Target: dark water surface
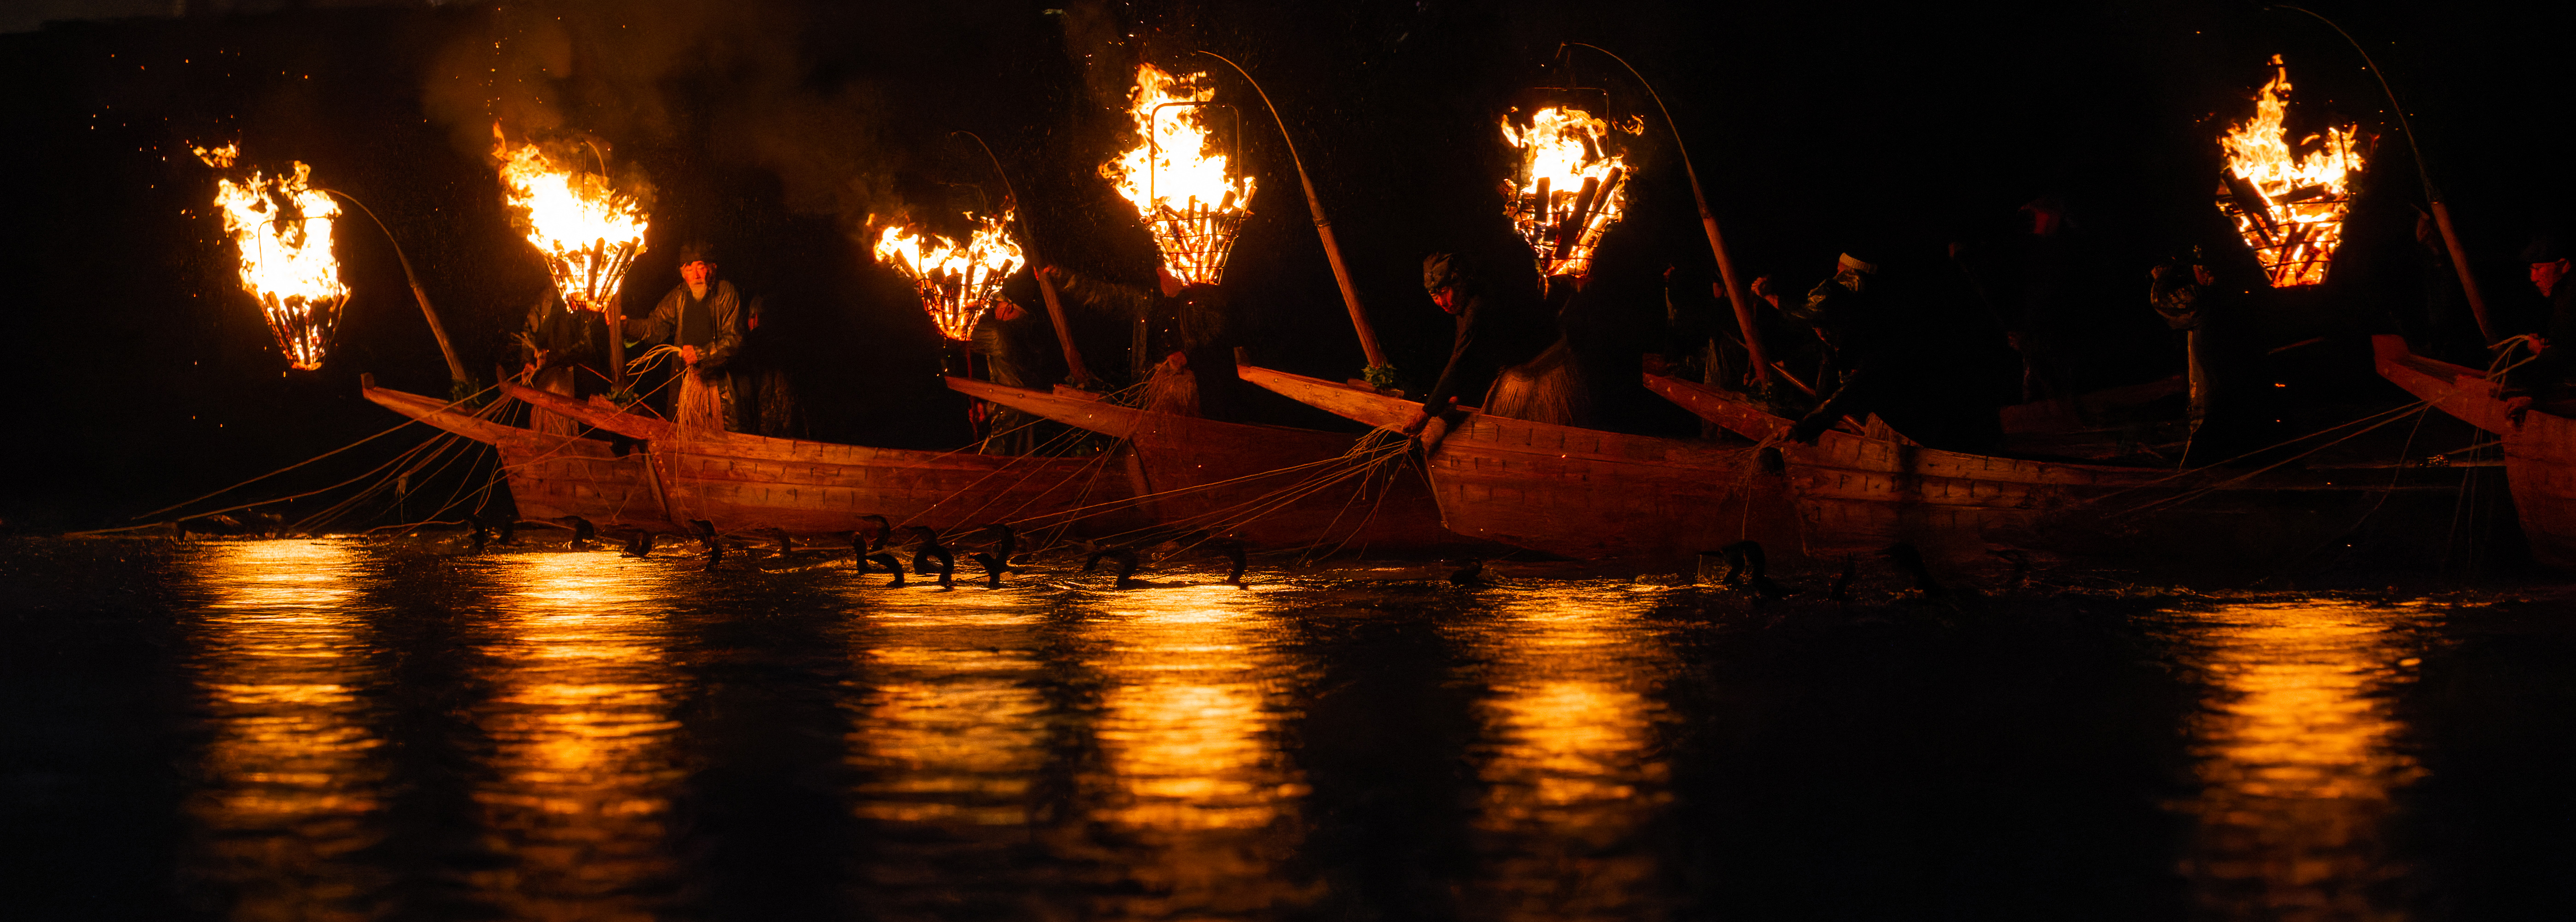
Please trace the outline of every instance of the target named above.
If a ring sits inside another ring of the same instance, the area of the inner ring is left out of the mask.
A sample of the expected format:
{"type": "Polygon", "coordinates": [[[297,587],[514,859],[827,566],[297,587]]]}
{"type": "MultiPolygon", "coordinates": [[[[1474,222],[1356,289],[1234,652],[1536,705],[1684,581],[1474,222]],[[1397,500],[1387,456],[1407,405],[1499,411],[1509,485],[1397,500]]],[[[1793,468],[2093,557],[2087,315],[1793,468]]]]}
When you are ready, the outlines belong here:
{"type": "Polygon", "coordinates": [[[23,541],[0,546],[9,599],[1,677],[10,918],[37,919],[1868,919],[2561,919],[2576,902],[2576,635],[2553,588],[2430,597],[2022,592],[1945,604],[1900,604],[1867,579],[1856,607],[1590,580],[1514,579],[1462,590],[1426,568],[1256,575],[1250,592],[1185,569],[1124,593],[1051,565],[1002,589],[881,588],[885,577],[771,556],[705,572],[693,557],[550,551],[460,555],[452,548],[333,539],[202,543],[23,541]]]}

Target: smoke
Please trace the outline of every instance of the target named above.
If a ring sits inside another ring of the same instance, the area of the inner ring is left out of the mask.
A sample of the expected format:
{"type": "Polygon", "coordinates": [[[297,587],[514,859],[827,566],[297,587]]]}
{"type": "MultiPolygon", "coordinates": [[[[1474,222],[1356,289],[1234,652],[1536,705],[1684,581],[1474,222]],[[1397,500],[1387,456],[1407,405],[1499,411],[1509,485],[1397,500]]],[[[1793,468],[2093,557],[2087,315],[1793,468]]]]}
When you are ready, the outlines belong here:
{"type": "Polygon", "coordinates": [[[764,0],[706,3],[689,0],[543,0],[487,10],[479,27],[465,29],[438,54],[423,86],[424,108],[462,150],[486,154],[495,124],[512,137],[585,137],[605,150],[626,148],[629,169],[638,155],[658,167],[676,166],[691,172],[750,168],[773,174],[789,209],[854,222],[891,205],[891,178],[905,157],[884,138],[889,91],[882,77],[814,53],[819,37],[850,35],[856,13],[840,7],[764,0]]]}

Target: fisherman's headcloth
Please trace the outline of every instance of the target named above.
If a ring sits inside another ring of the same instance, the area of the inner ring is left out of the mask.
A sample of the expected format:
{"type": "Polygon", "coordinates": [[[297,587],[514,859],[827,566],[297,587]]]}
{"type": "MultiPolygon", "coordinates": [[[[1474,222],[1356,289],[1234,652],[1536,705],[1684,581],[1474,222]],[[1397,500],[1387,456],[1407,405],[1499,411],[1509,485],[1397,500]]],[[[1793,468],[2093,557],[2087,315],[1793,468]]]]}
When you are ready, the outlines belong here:
{"type": "Polygon", "coordinates": [[[2563,238],[2555,234],[2544,234],[2534,239],[2522,252],[2523,262],[2534,264],[2554,262],[2570,258],[2570,251],[2563,238]]]}
{"type": "Polygon", "coordinates": [[[1848,253],[1838,256],[1838,267],[1837,280],[1855,292],[1861,291],[1867,284],[1867,280],[1873,277],[1880,271],[1878,265],[1861,259],[1848,253]]]}
{"type": "Polygon", "coordinates": [[[718,262],[716,248],[709,242],[701,240],[694,240],[683,244],[680,249],[678,264],[684,266],[694,262],[703,262],[714,264],[718,262]]]}
{"type": "Polygon", "coordinates": [[[1435,292],[1441,289],[1454,286],[1461,281],[1463,275],[1459,261],[1452,253],[1434,253],[1426,256],[1423,263],[1423,283],[1425,290],[1435,292]]]}

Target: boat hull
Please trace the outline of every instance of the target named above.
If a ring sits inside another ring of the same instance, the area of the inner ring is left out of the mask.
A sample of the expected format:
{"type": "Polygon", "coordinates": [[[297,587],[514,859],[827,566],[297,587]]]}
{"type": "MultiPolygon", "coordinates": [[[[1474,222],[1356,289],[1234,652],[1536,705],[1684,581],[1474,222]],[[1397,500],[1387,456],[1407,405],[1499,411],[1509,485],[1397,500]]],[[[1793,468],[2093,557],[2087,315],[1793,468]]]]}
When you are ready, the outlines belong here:
{"type": "Polygon", "coordinates": [[[2387,488],[2356,476],[2343,485],[2293,472],[2255,475],[2229,471],[2176,472],[2171,470],[2030,460],[1947,451],[1837,429],[1824,432],[1812,446],[1787,439],[1792,422],[1737,396],[1689,381],[1648,374],[1647,388],[1736,435],[1771,443],[1795,500],[1810,553],[1856,552],[1908,542],[1928,557],[1956,566],[2001,567],[2000,553],[2133,566],[2175,566],[2220,576],[2264,573],[2347,545],[2371,514],[2387,507],[2387,488]]]}
{"type": "Polygon", "coordinates": [[[672,522],[710,521],[721,532],[773,528],[799,535],[839,535],[870,527],[867,516],[882,515],[896,526],[921,525],[944,529],[1002,522],[1048,526],[1079,517],[1087,524],[1113,530],[1134,525],[1137,516],[1120,508],[1134,496],[1132,481],[1105,456],[1086,459],[997,457],[964,452],[935,452],[867,447],[700,430],[625,412],[602,400],[582,401],[506,382],[505,393],[539,407],[645,443],[642,452],[663,491],[663,501],[672,522]]]}
{"type": "MultiPolygon", "coordinates": [[[[1689,569],[1700,553],[1746,539],[1762,541],[1775,565],[1794,564],[1799,543],[1794,510],[1776,487],[1776,479],[1758,472],[1751,446],[1731,447],[1492,417],[1470,411],[1458,424],[1427,436],[1423,464],[1446,527],[1463,535],[1575,559],[1689,569]]],[[[1409,419],[1419,404],[1360,388],[1247,365],[1239,370],[1244,380],[1373,427],[1398,425],[1409,419]]]]}
{"type": "Polygon", "coordinates": [[[2382,335],[2373,337],[2377,370],[2382,376],[2443,412],[2500,438],[2506,476],[2518,519],[2535,561],[2553,569],[2576,569],[2576,420],[2536,409],[2526,412],[2518,424],[2508,416],[2498,382],[2488,380],[2482,371],[2414,355],[2400,336],[2382,335]]]}
{"type": "Polygon", "coordinates": [[[1232,534],[1265,546],[1319,546],[1396,552],[1458,549],[1480,543],[1446,529],[1427,482],[1409,458],[1396,458],[1372,473],[1356,474],[1356,464],[1338,462],[1358,446],[1357,436],[1293,428],[1217,421],[1112,404],[1081,392],[1049,392],[952,377],[947,385],[962,393],[1127,442],[1139,477],[1138,506],[1159,525],[1232,534]]]}
{"type": "Polygon", "coordinates": [[[376,387],[369,383],[361,391],[366,398],[396,412],[447,431],[496,447],[521,518],[556,519],[575,515],[602,527],[636,528],[662,533],[677,530],[667,516],[645,458],[638,453],[617,454],[610,444],[598,440],[550,434],[500,423],[458,410],[447,401],[376,387]]]}

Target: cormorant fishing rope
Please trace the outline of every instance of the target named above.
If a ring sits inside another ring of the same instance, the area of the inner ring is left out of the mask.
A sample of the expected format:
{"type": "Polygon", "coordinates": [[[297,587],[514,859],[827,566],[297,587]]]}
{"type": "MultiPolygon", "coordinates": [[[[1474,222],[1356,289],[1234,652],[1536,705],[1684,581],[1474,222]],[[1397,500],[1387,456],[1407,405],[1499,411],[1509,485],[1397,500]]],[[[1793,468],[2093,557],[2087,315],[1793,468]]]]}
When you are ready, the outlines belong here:
{"type": "MultiPolygon", "coordinates": [[[[207,494],[134,516],[134,520],[179,509],[286,472],[326,459],[412,425],[423,424],[421,419],[406,419],[405,421],[336,449],[207,494]]],[[[442,412],[480,398],[498,388],[497,383],[460,400],[453,401],[439,408],[442,412]]],[[[184,518],[194,518],[251,507],[239,506],[234,508],[184,518]]],[[[156,522],[134,527],[151,527],[167,522],[156,522]]],[[[92,532],[81,532],[73,534],[87,534],[92,532]]]]}

